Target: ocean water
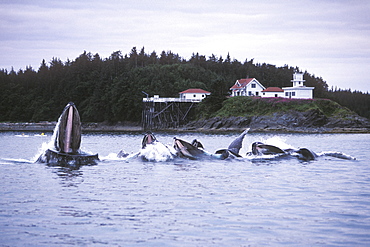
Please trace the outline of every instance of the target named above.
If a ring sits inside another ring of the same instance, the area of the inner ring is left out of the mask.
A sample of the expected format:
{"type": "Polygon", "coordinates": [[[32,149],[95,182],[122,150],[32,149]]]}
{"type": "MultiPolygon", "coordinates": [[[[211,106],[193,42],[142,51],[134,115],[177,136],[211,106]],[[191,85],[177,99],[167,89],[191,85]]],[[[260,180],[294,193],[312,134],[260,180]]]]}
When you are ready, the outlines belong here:
{"type": "MultiPolygon", "coordinates": [[[[130,153],[139,152],[143,133],[84,133],[82,139],[82,150],[98,154],[101,160],[97,165],[81,167],[77,169],[34,163],[51,138],[52,132],[43,137],[34,133],[0,132],[0,246],[243,246],[370,246],[370,134],[307,134],[249,133],[245,138],[241,153],[246,154],[255,140],[287,147],[307,147],[318,153],[325,151],[337,151],[355,157],[353,161],[324,156],[309,162],[303,162],[296,159],[260,160],[241,159],[225,160],[204,159],[198,160],[175,159],[163,162],[150,162],[134,159],[127,161],[115,157],[121,149],[130,153]]],[[[155,133],[158,140],[165,144],[171,144],[174,136],[190,142],[194,139],[200,140],[209,152],[227,147],[240,133],[207,134],[197,133],[160,133],[155,133]]]]}

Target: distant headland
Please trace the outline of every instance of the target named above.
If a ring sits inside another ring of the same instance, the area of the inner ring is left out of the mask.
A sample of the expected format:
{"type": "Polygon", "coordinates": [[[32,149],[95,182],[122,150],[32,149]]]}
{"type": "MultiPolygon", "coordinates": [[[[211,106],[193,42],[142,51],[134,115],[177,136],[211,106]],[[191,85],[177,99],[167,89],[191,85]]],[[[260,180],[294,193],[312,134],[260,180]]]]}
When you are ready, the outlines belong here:
{"type": "MultiPolygon", "coordinates": [[[[370,121],[366,118],[362,117],[345,107],[341,106],[333,101],[325,99],[295,99],[273,98],[243,97],[233,97],[226,100],[223,104],[222,108],[214,114],[208,114],[207,108],[200,107],[198,110],[200,113],[198,119],[190,122],[177,128],[162,128],[150,129],[154,131],[209,132],[228,132],[235,131],[240,132],[246,128],[250,128],[250,132],[278,132],[301,133],[370,133],[370,121]]],[[[134,122],[125,121],[113,123],[105,122],[93,123],[83,123],[82,128],[83,132],[139,132],[145,131],[140,122],[134,122]]],[[[18,123],[2,122],[0,125],[0,131],[31,131],[40,132],[51,131],[55,128],[56,122],[18,123]]]]}

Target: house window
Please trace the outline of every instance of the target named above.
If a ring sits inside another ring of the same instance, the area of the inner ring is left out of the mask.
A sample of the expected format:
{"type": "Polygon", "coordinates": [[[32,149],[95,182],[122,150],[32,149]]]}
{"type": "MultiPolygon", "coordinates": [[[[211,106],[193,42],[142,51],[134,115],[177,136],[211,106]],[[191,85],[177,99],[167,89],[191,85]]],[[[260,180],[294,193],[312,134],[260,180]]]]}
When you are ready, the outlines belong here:
{"type": "Polygon", "coordinates": [[[251,84],[251,88],[256,88],[256,84],[252,83],[254,84],[251,84]]]}
{"type": "Polygon", "coordinates": [[[262,94],[265,95],[265,93],[262,94]]]}
{"type": "Polygon", "coordinates": [[[260,94],[257,92],[255,92],[256,96],[258,96],[260,94]]]}
{"type": "Polygon", "coordinates": [[[250,90],[248,93],[249,96],[252,96],[252,92],[250,90]]]}
{"type": "Polygon", "coordinates": [[[204,98],[205,96],[203,93],[202,97],[204,98]]]}
{"type": "Polygon", "coordinates": [[[278,97],[277,93],[276,95],[275,93],[275,97],[278,97]]]}
{"type": "Polygon", "coordinates": [[[295,96],[295,92],[292,92],[292,96],[295,96]]]}
{"type": "Polygon", "coordinates": [[[193,96],[194,97],[196,97],[195,93],[193,96]]]}
{"type": "Polygon", "coordinates": [[[287,92],[285,92],[285,96],[289,96],[289,93],[287,92]]]}

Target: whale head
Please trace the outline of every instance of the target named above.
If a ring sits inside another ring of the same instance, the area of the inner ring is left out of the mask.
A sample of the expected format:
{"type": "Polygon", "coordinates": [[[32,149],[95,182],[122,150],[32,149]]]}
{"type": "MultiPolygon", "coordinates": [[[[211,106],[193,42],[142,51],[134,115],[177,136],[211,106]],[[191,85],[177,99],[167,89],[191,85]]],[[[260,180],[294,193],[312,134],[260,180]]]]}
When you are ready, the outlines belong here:
{"type": "Polygon", "coordinates": [[[173,146],[179,156],[182,157],[192,159],[194,160],[204,155],[204,151],[201,149],[183,140],[175,138],[174,136],[174,144],[173,146]]]}
{"type": "Polygon", "coordinates": [[[296,152],[299,154],[298,159],[305,161],[315,160],[317,156],[314,152],[306,148],[301,148],[296,152]]]}
{"type": "Polygon", "coordinates": [[[281,154],[285,154],[285,151],[278,147],[272,145],[266,144],[259,142],[254,142],[252,145],[252,154],[257,155],[272,155],[281,154]]]}
{"type": "Polygon", "coordinates": [[[54,144],[55,149],[60,152],[70,154],[78,154],[81,142],[81,122],[79,113],[76,107],[73,102],[67,104],[59,118],[57,127],[57,131],[54,144]]]}
{"type": "Polygon", "coordinates": [[[156,140],[156,136],[155,138],[154,134],[149,131],[144,135],[142,142],[142,148],[144,148],[149,144],[153,144],[156,140]]]}

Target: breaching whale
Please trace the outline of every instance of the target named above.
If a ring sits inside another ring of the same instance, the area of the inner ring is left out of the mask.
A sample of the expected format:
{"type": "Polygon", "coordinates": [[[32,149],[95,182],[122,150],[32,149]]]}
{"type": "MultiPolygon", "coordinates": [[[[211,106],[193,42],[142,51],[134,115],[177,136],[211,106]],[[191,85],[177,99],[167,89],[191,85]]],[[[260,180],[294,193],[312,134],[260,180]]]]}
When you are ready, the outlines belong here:
{"type": "Polygon", "coordinates": [[[60,116],[53,135],[53,145],[42,154],[39,157],[36,162],[69,166],[77,167],[83,165],[90,165],[95,164],[99,161],[98,154],[90,154],[80,151],[81,137],[81,124],[79,112],[73,102],[67,104],[60,116]]]}

